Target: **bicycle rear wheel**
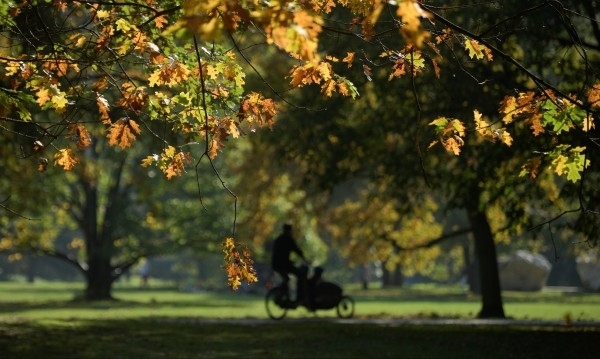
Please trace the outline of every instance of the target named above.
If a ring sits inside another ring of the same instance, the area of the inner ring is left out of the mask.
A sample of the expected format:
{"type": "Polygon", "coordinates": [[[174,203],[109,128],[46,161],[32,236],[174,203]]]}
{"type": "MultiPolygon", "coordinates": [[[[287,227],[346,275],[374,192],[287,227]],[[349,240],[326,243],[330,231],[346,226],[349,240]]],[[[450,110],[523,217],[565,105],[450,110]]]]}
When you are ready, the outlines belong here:
{"type": "Polygon", "coordinates": [[[274,287],[268,291],[265,298],[265,302],[266,310],[268,315],[271,319],[278,320],[282,319],[286,316],[287,310],[286,305],[289,300],[288,296],[284,288],[278,287],[274,287]]]}
{"type": "Polygon", "coordinates": [[[354,312],[354,301],[350,296],[344,295],[343,295],[340,300],[336,308],[336,311],[339,318],[343,318],[345,319],[350,318],[353,316],[354,312]]]}

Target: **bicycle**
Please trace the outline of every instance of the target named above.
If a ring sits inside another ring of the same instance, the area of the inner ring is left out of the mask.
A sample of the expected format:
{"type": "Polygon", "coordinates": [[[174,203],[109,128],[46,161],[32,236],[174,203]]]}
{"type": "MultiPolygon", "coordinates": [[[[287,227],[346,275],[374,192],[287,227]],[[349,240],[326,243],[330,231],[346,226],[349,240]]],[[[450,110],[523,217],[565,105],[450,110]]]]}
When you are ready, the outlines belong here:
{"type": "Polygon", "coordinates": [[[277,320],[283,319],[289,310],[295,310],[300,306],[304,306],[310,311],[335,309],[338,317],[344,319],[351,318],[354,314],[355,304],[353,298],[344,294],[342,288],[338,285],[334,283],[325,281],[319,281],[314,288],[314,301],[312,309],[300,297],[298,301],[290,299],[289,289],[282,283],[268,290],[265,297],[265,304],[268,316],[272,319],[277,320]]]}

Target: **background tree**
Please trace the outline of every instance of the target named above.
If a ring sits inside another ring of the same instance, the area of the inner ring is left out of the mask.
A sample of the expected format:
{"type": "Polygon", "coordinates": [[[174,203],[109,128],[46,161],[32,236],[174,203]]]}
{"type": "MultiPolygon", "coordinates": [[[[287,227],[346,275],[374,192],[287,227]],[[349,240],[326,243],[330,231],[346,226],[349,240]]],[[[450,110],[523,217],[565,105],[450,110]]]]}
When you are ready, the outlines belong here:
{"type": "MultiPolygon", "coordinates": [[[[345,180],[348,176],[368,173],[371,178],[395,178],[396,196],[401,196],[408,183],[424,178],[435,188],[444,188],[452,207],[466,210],[473,229],[483,284],[483,306],[480,316],[503,316],[492,226],[518,234],[523,228],[544,220],[531,212],[536,197],[543,201],[553,201],[544,192],[553,188],[543,176],[538,178],[542,191],[516,177],[513,169],[526,162],[532,151],[528,126],[533,126],[531,122],[515,123],[512,134],[504,127],[492,124],[502,119],[509,124],[515,111],[506,106],[517,97],[504,98],[506,88],[535,88],[537,79],[518,62],[532,41],[522,33],[502,32],[501,43],[507,50],[500,51],[506,61],[480,65],[472,60],[478,57],[492,59],[492,53],[482,48],[476,52],[477,43],[464,34],[454,37],[459,44],[464,44],[471,53],[457,54],[455,46],[444,58],[456,60],[445,63],[441,73],[418,74],[423,64],[423,52],[400,53],[396,73],[413,79],[397,90],[388,84],[376,93],[372,87],[363,91],[363,99],[332,121],[332,103],[327,104],[329,110],[300,116],[292,121],[293,113],[287,113],[273,144],[279,143],[288,160],[295,160],[307,179],[314,178],[320,186],[330,186],[345,180]],[[441,142],[447,150],[459,153],[468,132],[479,133],[480,138],[471,138],[462,155],[454,160],[421,155],[419,150],[430,138],[419,134],[425,131],[422,118],[434,119],[441,112],[449,117],[439,117],[431,123],[439,129],[441,142]],[[413,124],[395,120],[393,110],[398,108],[398,93],[411,100],[399,110],[406,118],[414,118],[413,124]],[[488,219],[492,208],[502,208],[508,223],[488,219]],[[498,113],[498,107],[503,118],[491,121],[481,115],[498,113]],[[504,143],[509,149],[482,143],[482,139],[504,143]],[[457,118],[473,118],[472,125],[466,126],[457,118]],[[408,55],[412,55],[412,69],[406,64],[408,55]],[[285,129],[291,129],[292,136],[286,136],[285,129]]],[[[495,12],[481,13],[481,7],[461,8],[449,24],[453,30],[468,33],[483,22],[493,24],[499,14],[507,20],[495,25],[498,31],[510,28],[513,17],[519,21],[528,21],[523,17],[534,10],[555,15],[566,9],[540,6],[529,9],[507,6],[495,12]]],[[[386,62],[377,63],[371,59],[377,57],[363,50],[363,70],[369,79],[382,84],[382,79],[373,68],[383,68],[386,62]]],[[[527,65],[533,68],[554,60],[555,52],[543,47],[527,65]]],[[[333,42],[347,32],[339,27],[341,19],[333,19],[337,29],[327,28],[330,33],[335,33],[333,42]]],[[[439,31],[437,42],[449,45],[449,32],[439,31]]],[[[319,108],[320,102],[308,99],[297,105],[319,108]]],[[[379,41],[371,41],[376,51],[392,43],[379,41]]],[[[430,58],[435,67],[442,50],[431,44],[437,52],[430,58]]],[[[561,19],[547,23],[568,32],[561,19]]],[[[553,138],[554,134],[539,141],[540,148],[552,147],[546,140],[553,138]]],[[[579,59],[579,54],[571,48],[564,55],[579,59]]],[[[322,45],[329,51],[337,48],[322,41],[322,45]]],[[[583,167],[572,166],[576,178],[583,167]]],[[[524,104],[528,94],[522,92],[519,101],[524,104]]],[[[359,47],[346,41],[345,48],[359,47]]],[[[375,27],[374,34],[387,33],[375,27]]],[[[564,112],[573,111],[566,106],[564,112]]]]}
{"type": "MultiPolygon", "coordinates": [[[[339,95],[357,98],[359,91],[350,78],[357,78],[356,83],[373,80],[377,69],[387,70],[388,79],[403,79],[413,87],[407,94],[415,99],[409,123],[419,130],[411,155],[417,159],[412,168],[421,170],[421,185],[449,169],[471,176],[464,187],[445,187],[455,205],[466,208],[474,229],[477,252],[490,260],[480,261],[481,273],[495,273],[495,249],[485,208],[490,197],[496,199],[491,177],[494,169],[473,149],[465,148],[465,144],[480,143],[477,137],[512,146],[526,129],[532,141],[527,159],[511,161],[509,153],[499,149],[501,167],[523,165],[520,175],[537,177],[546,169],[577,183],[588,166],[590,148],[595,147],[593,129],[600,89],[594,60],[596,19],[589,15],[592,0],[567,6],[554,0],[535,3],[482,3],[470,6],[445,2],[404,0],[394,4],[383,1],[291,1],[274,2],[186,1],[181,7],[171,2],[161,2],[162,9],[152,2],[102,3],[25,2],[0,7],[6,35],[0,56],[4,66],[4,78],[11,84],[0,92],[0,101],[4,106],[3,123],[29,126],[37,135],[26,153],[32,154],[44,148],[52,153],[54,163],[68,170],[80,161],[75,146],[85,147],[89,123],[82,121],[78,111],[88,102],[98,108],[98,121],[91,122],[108,130],[108,143],[128,149],[143,130],[166,141],[161,154],[146,156],[143,165],[156,165],[170,178],[181,174],[192,155],[187,149],[190,143],[202,143],[195,157],[211,161],[229,138],[242,134],[242,123],[252,128],[272,124],[276,110],[273,101],[257,93],[243,93],[244,74],[236,59],[248,61],[255,33],[263,44],[272,45],[294,60],[288,77],[292,88],[317,86],[325,99],[339,95]],[[489,90],[495,104],[502,100],[500,109],[486,110],[486,101],[476,97],[460,98],[454,107],[434,114],[424,107],[425,99],[441,98],[441,92],[417,82],[459,73],[471,79],[478,94],[489,90]],[[424,163],[423,142],[440,147],[460,158],[424,163]],[[534,58],[521,50],[532,44],[529,30],[548,39],[534,58]],[[568,58],[573,69],[560,73],[547,66],[539,72],[539,58],[555,64],[568,58]],[[502,81],[488,83],[488,73],[510,70],[513,87],[502,81]],[[175,134],[172,139],[150,130],[149,122],[157,120],[175,134]],[[32,116],[32,109],[46,111],[48,123],[32,116]],[[422,136],[429,123],[434,130],[436,142],[422,136]],[[342,46],[348,37],[358,41],[342,46]],[[328,35],[336,42],[323,42],[328,35]]],[[[324,125],[327,140],[340,150],[343,143],[359,155],[349,160],[339,151],[331,152],[329,159],[343,159],[335,166],[314,167],[317,174],[329,174],[335,183],[367,158],[355,149],[361,146],[349,137],[337,136],[335,127],[324,125]]],[[[234,286],[243,278],[253,279],[249,264],[239,252],[232,238],[225,244],[227,267],[234,286]]],[[[484,292],[483,316],[503,316],[497,281],[491,277],[484,292]]],[[[271,95],[289,103],[286,90],[270,86],[271,95]]],[[[20,138],[32,139],[28,131],[9,129],[20,138]]],[[[577,212],[590,216],[583,200],[577,212]]],[[[364,133],[382,130],[373,126],[364,133]]],[[[395,148],[407,156],[401,145],[395,148]]],[[[389,176],[384,170],[378,178],[389,176]]]]}

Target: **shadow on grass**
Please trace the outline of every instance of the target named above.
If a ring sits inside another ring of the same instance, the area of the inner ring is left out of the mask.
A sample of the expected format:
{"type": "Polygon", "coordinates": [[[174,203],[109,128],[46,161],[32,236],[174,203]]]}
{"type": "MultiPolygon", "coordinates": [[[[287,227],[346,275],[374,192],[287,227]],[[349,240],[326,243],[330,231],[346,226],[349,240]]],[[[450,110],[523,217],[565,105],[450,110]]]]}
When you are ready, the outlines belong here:
{"type": "MultiPolygon", "coordinates": [[[[391,288],[368,290],[355,290],[351,291],[352,296],[361,301],[366,302],[377,302],[381,301],[398,302],[417,302],[421,301],[445,303],[448,302],[481,302],[481,296],[462,289],[451,289],[433,290],[429,288],[409,288],[391,288]]],[[[521,303],[533,303],[544,302],[550,300],[555,300],[564,303],[571,303],[575,304],[586,303],[597,303],[600,299],[600,293],[576,292],[527,292],[503,291],[502,295],[504,302],[521,303]]]]}
{"type": "Polygon", "coordinates": [[[75,299],[66,301],[54,301],[18,302],[6,302],[0,303],[0,314],[15,314],[32,310],[78,309],[99,310],[131,308],[142,309],[156,309],[164,307],[177,308],[227,308],[232,306],[241,307],[247,306],[243,301],[239,301],[234,304],[231,301],[219,299],[210,299],[182,301],[160,301],[152,300],[144,302],[118,299],[88,302],[80,299],[75,299]]]}
{"type": "Polygon", "coordinates": [[[334,323],[330,321],[300,321],[270,322],[253,325],[244,324],[189,322],[174,320],[155,319],[137,320],[83,320],[45,325],[28,322],[3,323],[0,327],[0,346],[3,359],[16,358],[70,358],[75,356],[81,359],[114,357],[125,358],[193,358],[341,358],[501,358],[564,357],[597,358],[598,329],[581,330],[567,327],[514,327],[431,325],[391,325],[334,323]]]}

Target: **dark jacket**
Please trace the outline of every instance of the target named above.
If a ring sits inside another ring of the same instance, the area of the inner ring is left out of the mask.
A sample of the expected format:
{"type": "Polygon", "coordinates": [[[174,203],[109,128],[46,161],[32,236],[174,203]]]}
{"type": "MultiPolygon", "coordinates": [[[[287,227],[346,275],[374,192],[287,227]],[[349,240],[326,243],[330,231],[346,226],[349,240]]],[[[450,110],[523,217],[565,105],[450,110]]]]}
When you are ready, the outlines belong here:
{"type": "Polygon", "coordinates": [[[290,258],[291,253],[293,252],[297,254],[302,258],[304,258],[303,251],[299,248],[291,234],[292,233],[283,233],[275,239],[273,244],[271,264],[273,269],[277,271],[289,272],[293,269],[293,264],[290,258]]]}

